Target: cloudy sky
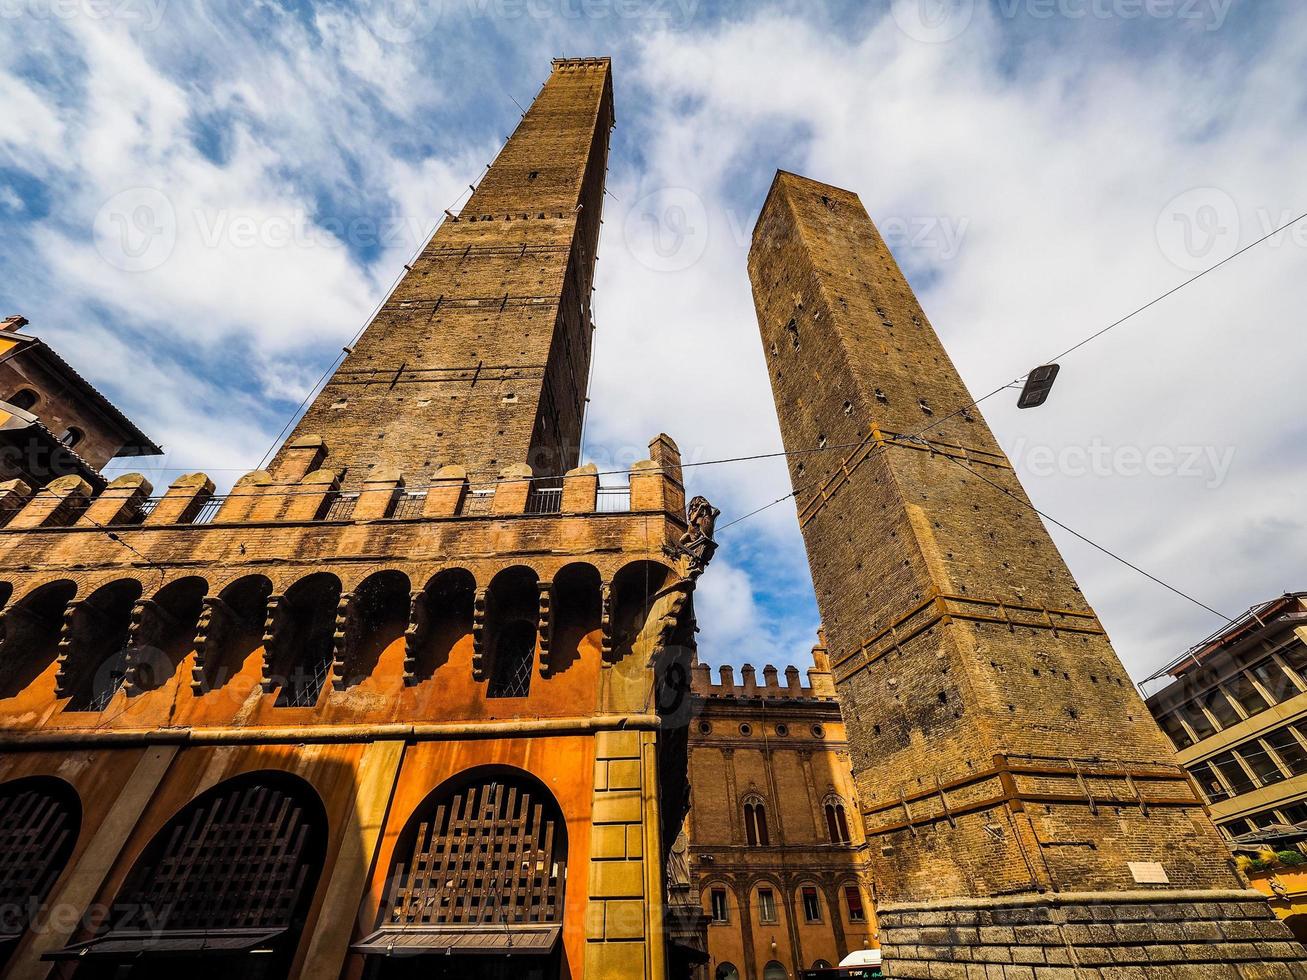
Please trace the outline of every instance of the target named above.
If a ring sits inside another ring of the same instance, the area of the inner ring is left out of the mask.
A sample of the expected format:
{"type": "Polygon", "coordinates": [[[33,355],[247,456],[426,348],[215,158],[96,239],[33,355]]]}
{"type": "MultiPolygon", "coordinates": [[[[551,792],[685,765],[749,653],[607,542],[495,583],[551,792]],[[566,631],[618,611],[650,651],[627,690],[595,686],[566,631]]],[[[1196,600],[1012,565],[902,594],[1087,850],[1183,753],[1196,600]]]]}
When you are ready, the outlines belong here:
{"type": "MultiPolygon", "coordinates": [[[[745,272],[749,232],[775,169],[789,169],[856,190],[890,242],[974,393],[988,392],[1307,210],[1307,6],[1292,0],[924,0],[839,3],[682,0],[481,0],[189,3],[172,0],[0,0],[6,62],[0,74],[0,314],[21,313],[170,451],[143,462],[157,487],[198,468],[225,485],[259,462],[306,392],[383,297],[405,261],[488,162],[559,55],[612,55],[618,116],[598,269],[596,364],[586,453],[602,464],[629,464],[659,430],[674,436],[690,462],[772,451],[781,445],[745,272]]],[[[1048,406],[1018,414],[1013,391],[985,401],[984,410],[1041,509],[1227,615],[1286,590],[1303,589],[1306,386],[1307,222],[1178,293],[1068,358],[1048,406]]],[[[701,586],[702,657],[710,662],[804,664],[818,620],[792,502],[785,501],[722,533],[723,548],[701,586]]],[[[1132,672],[1140,678],[1219,625],[1221,620],[1055,529],[1053,534],[1132,672]]],[[[709,495],[730,521],[789,492],[785,467],[772,461],[693,468],[692,489],[709,495]]]]}

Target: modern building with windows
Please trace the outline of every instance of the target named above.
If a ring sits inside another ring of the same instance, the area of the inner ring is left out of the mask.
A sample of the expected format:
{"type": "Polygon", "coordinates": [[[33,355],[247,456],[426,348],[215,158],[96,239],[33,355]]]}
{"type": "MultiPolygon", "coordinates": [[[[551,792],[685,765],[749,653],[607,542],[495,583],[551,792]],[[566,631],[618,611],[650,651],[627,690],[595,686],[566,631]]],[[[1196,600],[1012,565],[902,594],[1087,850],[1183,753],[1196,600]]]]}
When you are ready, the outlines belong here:
{"type": "Polygon", "coordinates": [[[708,920],[708,962],[700,975],[710,980],[777,980],[799,976],[802,970],[835,965],[851,951],[876,945],[872,887],[850,769],[845,731],[824,648],[818,646],[804,685],[797,668],[763,667],[761,679],[752,666],[743,666],[738,682],[732,667],[721,667],[716,684],[707,665],[695,665],[693,685],[694,717],[690,727],[690,778],[692,803],[688,821],[691,876],[708,920]]]}
{"type": "Polygon", "coordinates": [[[1145,681],[1144,685],[1168,682],[1147,699],[1148,707],[1175,745],[1180,763],[1190,772],[1206,800],[1219,830],[1230,840],[1274,825],[1307,823],[1307,593],[1289,593],[1257,605],[1145,681]]]}

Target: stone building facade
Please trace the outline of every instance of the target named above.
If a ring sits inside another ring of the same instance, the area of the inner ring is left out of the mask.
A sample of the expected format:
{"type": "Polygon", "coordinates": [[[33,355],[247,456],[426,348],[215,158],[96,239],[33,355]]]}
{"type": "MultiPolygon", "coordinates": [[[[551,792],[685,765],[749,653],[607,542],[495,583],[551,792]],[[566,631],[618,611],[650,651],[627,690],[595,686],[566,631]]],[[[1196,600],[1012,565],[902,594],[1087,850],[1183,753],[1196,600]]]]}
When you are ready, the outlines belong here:
{"type": "Polygon", "coordinates": [[[1184,770],[1130,680],[885,244],[855,193],[783,172],[774,181],[753,234],[749,263],[758,318],[839,700],[844,708],[852,766],[879,897],[878,922],[889,976],[970,978],[980,966],[1008,977],[1099,976],[1102,966],[1176,976],[1307,976],[1302,949],[1238,872],[1184,770]]]}
{"type": "Polygon", "coordinates": [[[620,493],[601,493],[595,467],[578,465],[577,443],[593,326],[588,305],[613,108],[607,59],[557,60],[543,89],[459,216],[443,223],[268,469],[244,475],[225,496],[203,472],[179,478],[159,496],[141,475],[122,476],[101,490],[72,475],[37,490],[14,481],[0,485],[0,577],[7,594],[0,628],[0,975],[18,980],[53,977],[394,978],[410,977],[663,978],[692,953],[664,941],[664,864],[688,804],[686,727],[668,719],[687,708],[694,583],[711,551],[710,523],[688,532],[679,454],[671,438],[658,435],[620,493]]]}
{"type": "Polygon", "coordinates": [[[797,668],[788,667],[783,678],[773,666],[764,667],[761,678],[746,664],[737,682],[731,667],[721,667],[717,683],[706,664],[694,667],[694,707],[689,746],[692,805],[688,820],[690,869],[708,926],[708,961],[700,975],[711,980],[798,977],[802,970],[837,965],[851,950],[874,947],[876,941],[872,886],[843,723],[823,648],[816,647],[805,685],[797,668]]]}

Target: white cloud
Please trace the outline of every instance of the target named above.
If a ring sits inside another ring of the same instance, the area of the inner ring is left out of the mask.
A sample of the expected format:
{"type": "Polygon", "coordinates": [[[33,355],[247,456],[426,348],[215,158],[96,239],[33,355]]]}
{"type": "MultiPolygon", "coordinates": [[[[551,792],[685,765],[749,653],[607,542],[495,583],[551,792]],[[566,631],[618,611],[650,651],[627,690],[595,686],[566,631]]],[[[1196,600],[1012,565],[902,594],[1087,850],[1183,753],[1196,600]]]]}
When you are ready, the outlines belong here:
{"type": "MultiPolygon", "coordinates": [[[[75,21],[60,42],[36,40],[26,51],[55,51],[75,83],[57,97],[36,81],[0,73],[0,159],[40,172],[52,189],[51,216],[23,230],[36,252],[19,269],[51,277],[34,318],[68,325],[58,342],[158,438],[178,448],[169,462],[236,468],[255,463],[284,419],[258,399],[298,402],[340,343],[356,329],[425,232],[495,152],[483,126],[474,138],[430,123],[454,98],[486,119],[512,120],[510,93],[525,102],[554,52],[613,51],[619,116],[598,270],[596,363],[586,450],[606,468],[639,458],[655,432],[670,432],[690,462],[776,450],[780,442],[745,269],[749,231],[777,165],[857,190],[882,228],[904,228],[896,251],[968,383],[982,394],[1185,279],[1206,234],[1239,224],[1227,239],[1245,245],[1285,210],[1307,208],[1302,115],[1284,80],[1302,76],[1307,14],[1287,6],[1255,58],[1232,20],[1211,34],[1158,24],[1012,24],[981,4],[972,25],[950,44],[918,44],[886,16],[837,32],[805,6],[800,17],[766,6],[692,30],[651,30],[651,22],[447,18],[409,43],[397,43],[382,11],[323,7],[305,18],[277,4],[168,9],[158,32],[130,32],[114,22],[75,21]],[[359,214],[375,215],[374,231],[401,230],[360,255],[332,245],[330,231],[359,214]],[[162,264],[135,272],[155,255],[138,237],[171,211],[175,237],[162,264]],[[195,363],[234,349],[245,359],[231,390],[195,363]],[[210,125],[221,151],[200,152],[195,127],[210,125]],[[1167,206],[1193,187],[1203,191],[1174,214],[1167,206]],[[109,263],[116,231],[131,246],[109,263]],[[139,344],[150,343],[155,364],[142,366],[139,344]],[[113,335],[113,317],[142,340],[113,335]],[[158,199],[117,195],[144,186],[158,199]]],[[[1297,325],[1307,292],[1302,237],[1262,248],[1069,357],[1052,401],[1041,411],[1017,414],[1007,393],[983,406],[1004,446],[1062,451],[1095,445],[1235,450],[1225,479],[1023,472],[1038,506],[1219,608],[1234,611],[1283,588],[1299,587],[1296,557],[1307,544],[1300,508],[1303,357],[1297,325]]],[[[723,534],[723,550],[699,587],[705,660],[804,661],[814,625],[792,501],[781,502],[723,534]]],[[[1068,560],[1135,674],[1145,673],[1215,625],[1212,618],[1059,532],[1068,560]]],[[[790,490],[784,463],[769,460],[687,469],[690,486],[722,506],[724,524],[790,490]]]]}

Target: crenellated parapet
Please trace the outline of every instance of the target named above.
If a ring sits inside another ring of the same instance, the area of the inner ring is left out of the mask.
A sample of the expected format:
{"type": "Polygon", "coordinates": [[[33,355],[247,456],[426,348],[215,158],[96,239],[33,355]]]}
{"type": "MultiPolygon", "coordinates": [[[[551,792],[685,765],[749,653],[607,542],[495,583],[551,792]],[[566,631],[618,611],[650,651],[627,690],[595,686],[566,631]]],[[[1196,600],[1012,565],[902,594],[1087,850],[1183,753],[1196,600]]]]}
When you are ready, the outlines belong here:
{"type": "Polygon", "coordinates": [[[806,685],[799,669],[791,664],[782,671],[770,664],[763,666],[761,683],[754,665],[746,663],[740,669],[740,680],[736,680],[734,667],[730,665],[719,665],[715,681],[711,666],[699,662],[696,658],[692,668],[692,691],[698,697],[725,699],[776,699],[833,701],[836,695],[827,652],[822,641],[812,648],[813,666],[806,669],[806,685]]]}
{"type": "Polygon", "coordinates": [[[71,529],[99,531],[109,527],[163,527],[328,522],[418,521],[448,519],[497,519],[527,517],[583,517],[596,514],[663,513],[684,521],[685,498],[679,449],[667,435],[660,435],[650,442],[650,458],[632,464],[627,487],[601,487],[597,466],[588,463],[555,477],[538,477],[523,463],[504,467],[493,482],[471,483],[466,468],[448,464],[426,483],[410,484],[399,470],[385,469],[369,475],[356,491],[342,491],[340,470],[332,467],[323,442],[315,437],[302,438],[285,453],[274,470],[259,469],[240,476],[227,494],[216,494],[214,482],[202,472],[180,476],[158,497],[147,479],[139,474],[123,474],[99,492],[76,476],[57,480],[35,493],[19,480],[0,485],[0,531],[71,529]]]}

